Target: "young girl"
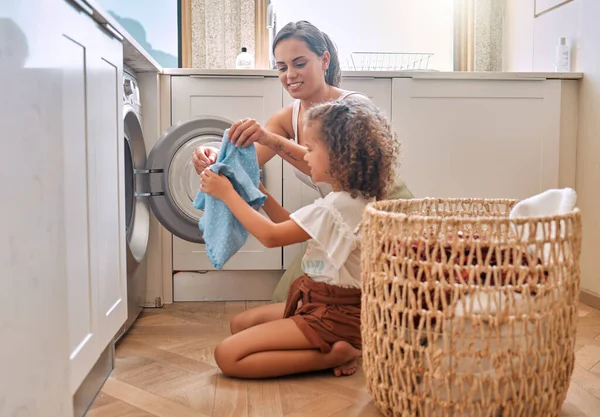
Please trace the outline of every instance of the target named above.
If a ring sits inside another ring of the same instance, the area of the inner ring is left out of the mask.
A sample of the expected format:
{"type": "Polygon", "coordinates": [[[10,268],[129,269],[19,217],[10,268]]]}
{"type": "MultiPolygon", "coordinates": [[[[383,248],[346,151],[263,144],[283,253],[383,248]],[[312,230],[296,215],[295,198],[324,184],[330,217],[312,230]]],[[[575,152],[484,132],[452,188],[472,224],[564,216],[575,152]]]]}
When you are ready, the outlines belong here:
{"type": "Polygon", "coordinates": [[[236,193],[227,179],[206,168],[201,175],[201,187],[204,192],[223,201],[246,229],[267,247],[276,247],[309,241],[302,263],[304,275],[294,280],[286,303],[272,304],[245,311],[231,321],[232,335],[216,346],[215,359],[224,374],[242,378],[265,378],[333,368],[336,376],[353,374],[357,366],[357,358],[361,355],[360,312],[361,293],[360,248],[356,229],[362,219],[363,208],[372,200],[385,198],[387,191],[393,184],[398,144],[387,120],[377,108],[365,101],[340,100],[313,106],[305,115],[304,138],[307,152],[304,158],[310,168],[313,181],[331,184],[333,192],[291,214],[268,195],[264,208],[271,221],[253,209],[236,193]]]}

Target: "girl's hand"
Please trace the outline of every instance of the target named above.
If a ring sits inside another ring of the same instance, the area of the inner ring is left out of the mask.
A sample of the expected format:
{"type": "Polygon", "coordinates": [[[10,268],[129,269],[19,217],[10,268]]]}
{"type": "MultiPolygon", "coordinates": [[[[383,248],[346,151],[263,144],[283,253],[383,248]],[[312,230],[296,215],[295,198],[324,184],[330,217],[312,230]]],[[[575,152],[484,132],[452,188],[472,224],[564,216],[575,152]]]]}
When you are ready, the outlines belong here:
{"type": "Polygon", "coordinates": [[[192,160],[196,171],[198,175],[199,175],[208,167],[216,162],[219,152],[216,148],[207,146],[200,146],[195,149],[192,155],[192,160]]]}
{"type": "Polygon", "coordinates": [[[208,168],[207,168],[200,174],[201,180],[200,187],[203,192],[211,196],[220,200],[224,200],[227,196],[233,192],[235,192],[231,183],[227,177],[215,173],[208,168]]]}
{"type": "Polygon", "coordinates": [[[238,147],[246,147],[256,142],[262,145],[266,145],[269,138],[269,132],[264,129],[255,119],[243,119],[233,124],[228,132],[228,136],[232,143],[233,143],[238,147]]]}

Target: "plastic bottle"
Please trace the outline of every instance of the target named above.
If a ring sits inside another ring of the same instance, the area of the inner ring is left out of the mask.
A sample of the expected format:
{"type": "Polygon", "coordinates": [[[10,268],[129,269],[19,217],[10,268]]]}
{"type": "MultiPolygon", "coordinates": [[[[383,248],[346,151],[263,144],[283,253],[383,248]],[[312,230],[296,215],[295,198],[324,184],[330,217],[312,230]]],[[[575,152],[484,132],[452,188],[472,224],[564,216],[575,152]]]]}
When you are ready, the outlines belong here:
{"type": "Polygon", "coordinates": [[[559,44],[556,48],[556,57],[555,68],[556,72],[571,72],[571,56],[570,49],[568,45],[565,37],[561,37],[559,40],[559,44]]]}
{"type": "Polygon", "coordinates": [[[253,69],[255,66],[254,56],[248,52],[246,47],[242,47],[241,49],[241,53],[237,56],[236,61],[236,69],[253,69]]]}

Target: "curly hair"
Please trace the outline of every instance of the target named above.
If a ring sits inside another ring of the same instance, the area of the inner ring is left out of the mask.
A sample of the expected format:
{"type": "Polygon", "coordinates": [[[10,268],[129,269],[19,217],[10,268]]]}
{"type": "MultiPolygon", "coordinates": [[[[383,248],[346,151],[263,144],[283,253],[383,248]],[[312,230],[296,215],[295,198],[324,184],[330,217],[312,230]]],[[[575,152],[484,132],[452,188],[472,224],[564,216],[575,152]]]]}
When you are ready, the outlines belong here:
{"type": "Polygon", "coordinates": [[[359,194],[368,199],[375,197],[378,201],[384,199],[394,183],[400,145],[390,123],[383,113],[371,103],[360,100],[338,100],[319,104],[309,109],[305,116],[307,125],[319,121],[321,138],[328,150],[330,161],[330,169],[329,174],[338,187],[351,193],[354,198],[359,194]]]}

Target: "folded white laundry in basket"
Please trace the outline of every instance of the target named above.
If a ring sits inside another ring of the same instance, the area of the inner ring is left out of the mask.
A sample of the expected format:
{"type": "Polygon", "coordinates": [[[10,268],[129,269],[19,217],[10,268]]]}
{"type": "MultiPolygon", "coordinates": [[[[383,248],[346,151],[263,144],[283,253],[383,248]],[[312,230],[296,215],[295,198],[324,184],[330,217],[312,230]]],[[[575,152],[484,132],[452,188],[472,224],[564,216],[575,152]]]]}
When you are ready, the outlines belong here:
{"type": "MultiPolygon", "coordinates": [[[[513,207],[508,217],[514,219],[532,217],[539,217],[558,216],[569,213],[574,210],[577,199],[577,193],[571,188],[564,188],[560,189],[551,189],[520,201],[513,207]]],[[[536,241],[547,240],[548,236],[553,240],[556,236],[556,225],[552,224],[549,230],[544,231],[544,227],[540,224],[537,228],[536,241]],[[543,236],[546,232],[546,237],[543,236]]],[[[523,241],[529,240],[529,224],[522,225],[518,227],[513,223],[512,227],[517,235],[521,235],[523,241]]],[[[544,244],[544,261],[548,261],[551,248],[549,243],[544,244]]],[[[532,246],[529,251],[536,250],[532,246]]]]}
{"type": "Polygon", "coordinates": [[[568,188],[562,189],[550,189],[541,193],[518,202],[511,211],[509,217],[510,219],[528,217],[542,217],[566,214],[572,211],[575,207],[577,195],[573,189],[568,188]]]}

